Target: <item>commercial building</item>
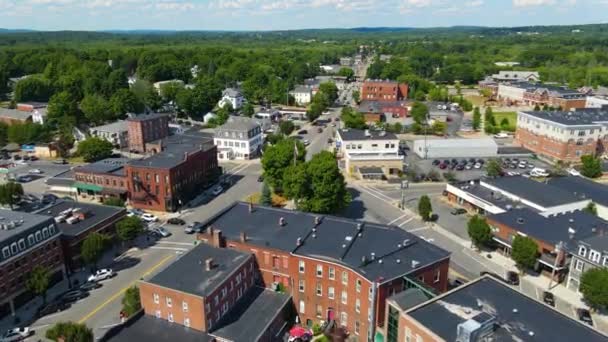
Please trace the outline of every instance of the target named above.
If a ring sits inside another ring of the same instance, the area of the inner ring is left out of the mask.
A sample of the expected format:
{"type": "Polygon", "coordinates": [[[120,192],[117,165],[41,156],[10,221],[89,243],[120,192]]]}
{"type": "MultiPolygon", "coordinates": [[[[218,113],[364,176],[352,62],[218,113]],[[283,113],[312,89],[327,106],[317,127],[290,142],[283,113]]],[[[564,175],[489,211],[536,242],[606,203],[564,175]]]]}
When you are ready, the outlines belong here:
{"type": "Polygon", "coordinates": [[[310,327],[314,322],[334,321],[348,330],[355,339],[370,340],[374,338],[376,326],[383,326],[386,297],[411,287],[424,288],[428,291],[440,293],[447,289],[447,276],[449,265],[449,253],[410,233],[394,227],[334,217],[260,206],[239,202],[227,208],[204,223],[206,232],[198,235],[198,239],[216,246],[253,254],[261,276],[260,282],[267,287],[283,286],[286,292],[291,294],[301,321],[310,327]]]}
{"type": "Polygon", "coordinates": [[[100,202],[109,197],[116,197],[126,201],[128,197],[128,188],[125,167],[130,159],[126,158],[110,158],[73,168],[72,172],[73,182],[72,186],[76,189],[78,199],[100,202]]]}
{"type": "Polygon", "coordinates": [[[523,82],[511,82],[509,83],[501,83],[498,85],[497,96],[499,101],[512,105],[544,106],[548,106],[565,110],[580,108],[585,108],[586,104],[586,94],[582,93],[577,90],[551,85],[523,82]]]}
{"type": "Polygon", "coordinates": [[[312,90],[310,87],[304,86],[297,86],[294,90],[289,93],[289,95],[293,96],[297,105],[306,105],[310,103],[311,103],[313,94],[312,95],[312,90]]]}
{"type": "Polygon", "coordinates": [[[578,241],[578,245],[571,255],[571,261],[568,276],[567,287],[572,290],[579,292],[580,290],[580,281],[582,276],[585,272],[595,268],[604,267],[608,267],[608,231],[604,230],[600,230],[598,234],[578,241]]]}
{"type": "Polygon", "coordinates": [[[388,176],[397,176],[403,169],[404,158],[399,153],[399,140],[395,134],[389,132],[381,131],[350,129],[342,129],[337,131],[336,138],[336,146],[339,150],[339,157],[344,164],[343,167],[349,174],[358,176],[364,179],[369,179],[384,178],[388,176]]]}
{"type": "Polygon", "coordinates": [[[361,93],[360,100],[383,101],[399,101],[407,99],[408,93],[408,85],[400,83],[396,81],[386,80],[368,80],[364,81],[361,87],[361,93]]]}
{"type": "Polygon", "coordinates": [[[388,119],[405,119],[408,115],[409,112],[408,101],[382,101],[364,100],[359,104],[358,111],[364,115],[366,122],[385,122],[390,120],[388,119]]]}
{"type": "MultiPolygon", "coordinates": [[[[155,114],[142,114],[127,119],[128,128],[129,150],[142,153],[151,151],[146,146],[149,142],[154,142],[167,137],[169,134],[169,130],[168,125],[169,119],[167,115],[154,113],[155,114]]],[[[152,153],[159,152],[153,150],[152,153]]]]}
{"type": "Polygon", "coordinates": [[[1,252],[0,259],[0,317],[15,313],[15,309],[23,305],[35,296],[27,290],[26,282],[31,271],[37,266],[41,266],[47,268],[51,277],[51,284],[56,283],[64,278],[65,273],[64,262],[60,238],[61,234],[52,217],[43,215],[5,210],[0,210],[0,248],[1,252]]]}
{"type": "Polygon", "coordinates": [[[260,124],[256,121],[250,118],[242,117],[230,117],[226,123],[216,129],[214,136],[214,143],[218,149],[218,158],[223,160],[230,159],[252,159],[258,155],[261,150],[263,142],[263,131],[260,124]]]}
{"type": "Polygon", "coordinates": [[[105,125],[93,127],[88,130],[91,136],[99,138],[107,141],[111,143],[118,148],[124,148],[128,146],[129,138],[129,130],[128,126],[127,121],[122,120],[118,120],[118,121],[105,125]]]}
{"type": "Polygon", "coordinates": [[[586,101],[586,108],[601,108],[604,106],[608,106],[608,97],[604,95],[605,96],[601,96],[597,95],[595,96],[587,96],[586,101]]]}
{"type": "Polygon", "coordinates": [[[239,89],[231,88],[226,88],[222,93],[222,97],[218,103],[218,107],[222,108],[227,105],[230,105],[233,110],[238,110],[243,107],[244,103],[245,103],[245,99],[243,95],[239,89]]]}
{"type": "Polygon", "coordinates": [[[559,312],[553,308],[525,295],[515,290],[506,284],[490,276],[484,276],[424,303],[404,310],[390,300],[387,307],[386,342],[402,341],[447,342],[459,341],[464,342],[489,341],[545,341],[560,342],[579,341],[594,342],[605,341],[607,337],[594,329],[559,312]]]}
{"type": "Polygon", "coordinates": [[[423,159],[436,158],[448,158],[471,157],[496,157],[498,153],[498,147],[494,139],[488,138],[462,139],[456,138],[451,139],[418,139],[413,141],[413,152],[423,159]]]}
{"type": "Polygon", "coordinates": [[[489,78],[496,82],[516,82],[520,81],[529,82],[536,82],[540,81],[540,74],[536,71],[500,71],[496,74],[492,74],[489,78]]]}
{"type": "Polygon", "coordinates": [[[8,125],[17,124],[21,124],[32,121],[32,112],[13,109],[0,108],[0,121],[8,125]]]}
{"type": "Polygon", "coordinates": [[[596,155],[602,155],[606,153],[608,124],[608,109],[604,107],[599,109],[581,109],[573,111],[519,111],[517,118],[517,129],[515,135],[515,142],[541,156],[555,162],[559,161],[576,163],[580,162],[580,157],[587,154],[596,155]]]}
{"type": "Polygon", "coordinates": [[[588,199],[594,203],[598,216],[608,221],[608,186],[604,184],[593,181],[584,177],[579,177],[569,176],[567,177],[552,177],[548,182],[548,184],[566,191],[580,198],[588,199]]]}

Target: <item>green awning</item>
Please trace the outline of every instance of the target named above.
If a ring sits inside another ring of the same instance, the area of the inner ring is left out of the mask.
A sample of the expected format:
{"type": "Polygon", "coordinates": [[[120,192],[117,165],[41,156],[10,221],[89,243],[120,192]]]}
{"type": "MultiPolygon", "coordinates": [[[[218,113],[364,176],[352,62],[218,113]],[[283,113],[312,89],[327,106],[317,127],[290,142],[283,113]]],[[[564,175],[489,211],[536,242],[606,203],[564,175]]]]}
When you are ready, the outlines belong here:
{"type": "Polygon", "coordinates": [[[85,190],[89,191],[100,192],[103,190],[103,187],[96,185],[85,183],[79,182],[75,182],[73,186],[81,190],[85,190]]]}

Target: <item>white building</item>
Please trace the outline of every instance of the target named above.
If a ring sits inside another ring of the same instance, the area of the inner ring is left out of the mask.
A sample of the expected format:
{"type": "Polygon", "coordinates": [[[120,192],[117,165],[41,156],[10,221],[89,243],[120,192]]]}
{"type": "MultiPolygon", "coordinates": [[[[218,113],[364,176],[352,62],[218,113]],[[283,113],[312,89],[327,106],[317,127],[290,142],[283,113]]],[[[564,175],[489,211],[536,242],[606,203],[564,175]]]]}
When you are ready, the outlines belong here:
{"type": "Polygon", "coordinates": [[[234,110],[241,109],[245,102],[245,99],[240,90],[233,88],[227,88],[222,92],[222,97],[218,103],[218,107],[223,107],[227,104],[230,104],[234,110]]]}
{"type": "Polygon", "coordinates": [[[414,141],[413,152],[422,158],[455,158],[478,157],[495,157],[498,153],[498,147],[494,139],[488,138],[466,139],[420,139],[414,141]]]}
{"type": "Polygon", "coordinates": [[[110,124],[90,128],[89,133],[91,136],[100,138],[107,141],[120,148],[128,146],[128,126],[127,121],[121,120],[110,124]]]}
{"type": "Polygon", "coordinates": [[[218,159],[222,160],[233,159],[251,159],[260,153],[263,142],[263,133],[260,124],[253,119],[242,117],[237,117],[231,116],[225,124],[216,129],[214,137],[214,142],[218,149],[218,159]]]}
{"type": "Polygon", "coordinates": [[[162,90],[163,87],[170,84],[183,87],[185,85],[184,81],[176,79],[172,79],[174,80],[168,80],[156,82],[153,85],[156,91],[160,94],[161,94],[162,90]]]}
{"type": "Polygon", "coordinates": [[[601,108],[604,106],[608,105],[608,97],[602,96],[587,96],[586,99],[586,108],[601,108]]]}
{"type": "Polygon", "coordinates": [[[494,74],[490,76],[494,81],[499,82],[536,82],[540,81],[540,74],[536,71],[499,71],[499,74],[494,74]]]}
{"type": "Polygon", "coordinates": [[[46,122],[47,112],[47,108],[40,108],[38,109],[34,109],[32,113],[32,120],[34,123],[43,124],[46,122]]]}
{"type": "Polygon", "coordinates": [[[337,131],[336,138],[336,147],[339,151],[339,155],[342,159],[344,168],[350,175],[358,175],[362,178],[367,179],[377,179],[392,175],[396,175],[403,170],[403,156],[399,154],[399,140],[395,134],[382,131],[376,131],[352,129],[342,129],[337,131]]]}
{"type": "Polygon", "coordinates": [[[498,99],[503,100],[509,100],[515,102],[524,102],[524,95],[528,88],[523,86],[518,83],[511,84],[507,83],[502,83],[498,85],[497,95],[498,99]]]}
{"type": "Polygon", "coordinates": [[[298,105],[306,105],[310,103],[311,103],[313,95],[313,91],[310,87],[304,86],[297,86],[294,90],[290,92],[290,95],[294,97],[295,101],[298,105]]]}

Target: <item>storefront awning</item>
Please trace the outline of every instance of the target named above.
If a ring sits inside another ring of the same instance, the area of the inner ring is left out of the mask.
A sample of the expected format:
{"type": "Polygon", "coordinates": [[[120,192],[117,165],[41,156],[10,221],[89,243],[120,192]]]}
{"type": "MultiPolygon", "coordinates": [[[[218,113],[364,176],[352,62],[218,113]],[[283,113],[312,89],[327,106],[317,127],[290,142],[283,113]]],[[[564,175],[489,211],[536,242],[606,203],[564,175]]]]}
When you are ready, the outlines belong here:
{"type": "Polygon", "coordinates": [[[80,182],[75,182],[73,186],[81,190],[84,190],[97,192],[101,192],[103,189],[102,187],[97,185],[80,182]]]}
{"type": "Polygon", "coordinates": [[[379,176],[384,175],[384,174],[383,170],[379,167],[360,167],[359,169],[359,173],[362,175],[377,175],[379,176]]]}

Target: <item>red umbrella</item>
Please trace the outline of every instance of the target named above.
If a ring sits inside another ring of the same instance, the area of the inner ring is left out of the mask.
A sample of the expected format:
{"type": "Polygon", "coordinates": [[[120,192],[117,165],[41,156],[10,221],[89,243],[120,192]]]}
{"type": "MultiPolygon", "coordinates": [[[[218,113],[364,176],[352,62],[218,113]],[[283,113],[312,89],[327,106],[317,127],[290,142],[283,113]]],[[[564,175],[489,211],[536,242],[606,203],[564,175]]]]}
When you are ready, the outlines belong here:
{"type": "Polygon", "coordinates": [[[308,332],[308,330],[300,326],[296,326],[292,328],[289,333],[291,337],[295,337],[298,338],[303,336],[307,334],[308,332]]]}

